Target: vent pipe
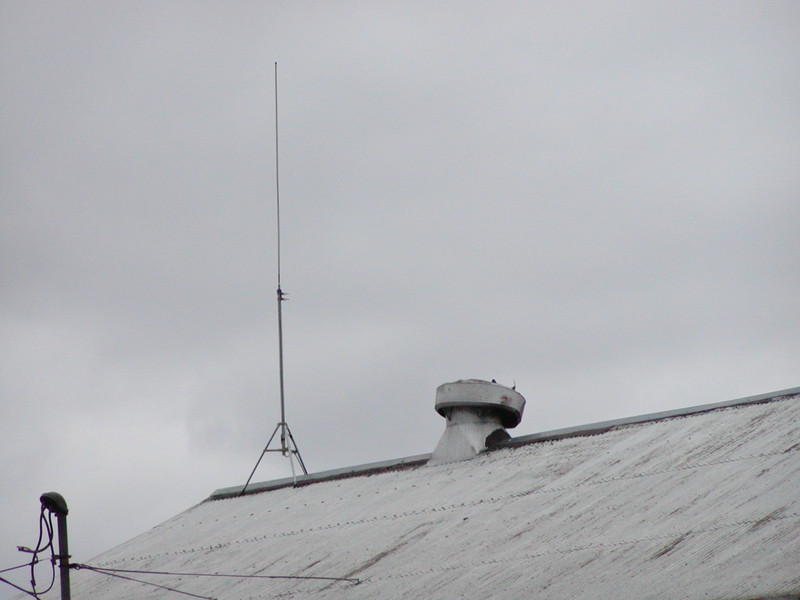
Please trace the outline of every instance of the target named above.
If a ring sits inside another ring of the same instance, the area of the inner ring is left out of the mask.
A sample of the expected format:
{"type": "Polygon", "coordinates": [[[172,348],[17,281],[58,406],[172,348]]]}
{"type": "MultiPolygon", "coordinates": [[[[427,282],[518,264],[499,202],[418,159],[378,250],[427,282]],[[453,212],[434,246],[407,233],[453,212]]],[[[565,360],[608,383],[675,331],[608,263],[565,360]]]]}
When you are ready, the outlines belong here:
{"type": "Polygon", "coordinates": [[[437,388],[435,408],[446,420],[446,428],[428,464],[439,464],[468,459],[510,438],[506,428],[513,428],[520,423],[526,400],[523,396],[511,388],[492,382],[474,379],[467,379],[441,385],[437,388]]]}

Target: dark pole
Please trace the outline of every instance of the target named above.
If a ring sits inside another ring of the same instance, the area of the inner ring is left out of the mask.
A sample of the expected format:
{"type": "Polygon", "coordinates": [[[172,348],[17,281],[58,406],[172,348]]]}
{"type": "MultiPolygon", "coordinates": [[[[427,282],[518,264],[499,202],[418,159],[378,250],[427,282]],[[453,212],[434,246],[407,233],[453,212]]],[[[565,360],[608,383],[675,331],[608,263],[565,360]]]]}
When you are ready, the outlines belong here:
{"type": "Polygon", "coordinates": [[[40,498],[42,505],[51,512],[56,514],[57,520],[59,551],[58,555],[60,570],[61,600],[71,600],[70,579],[70,570],[68,542],[67,521],[68,508],[65,499],[58,492],[50,492],[42,495],[40,498]]]}

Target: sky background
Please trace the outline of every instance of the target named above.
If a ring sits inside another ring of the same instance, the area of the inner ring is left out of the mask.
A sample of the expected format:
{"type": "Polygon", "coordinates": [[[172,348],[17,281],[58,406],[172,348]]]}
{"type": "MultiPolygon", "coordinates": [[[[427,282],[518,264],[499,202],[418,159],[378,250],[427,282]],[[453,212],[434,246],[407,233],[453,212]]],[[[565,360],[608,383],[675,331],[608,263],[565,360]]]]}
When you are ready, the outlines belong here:
{"type": "MultiPolygon", "coordinates": [[[[758,394],[800,385],[800,35],[800,5],[794,2],[176,2],[34,2],[5,0],[0,9],[0,570],[26,561],[16,545],[35,546],[40,493],[58,490],[70,505],[70,551],[82,563],[202,500],[217,488],[243,484],[280,417],[277,354],[275,168],[273,63],[278,61],[283,290],[287,418],[310,472],[433,451],[445,424],[432,408],[437,385],[464,377],[515,384],[529,403],[516,435],[758,394]]],[[[290,475],[288,460],[268,454],[253,480],[261,481],[290,475]]]]}

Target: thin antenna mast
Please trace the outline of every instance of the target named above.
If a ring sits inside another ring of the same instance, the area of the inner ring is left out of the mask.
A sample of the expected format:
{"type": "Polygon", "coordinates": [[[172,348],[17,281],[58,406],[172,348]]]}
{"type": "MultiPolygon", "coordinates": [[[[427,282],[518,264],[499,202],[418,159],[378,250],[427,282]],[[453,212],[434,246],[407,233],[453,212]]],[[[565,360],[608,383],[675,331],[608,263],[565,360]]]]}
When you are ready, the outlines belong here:
{"type": "Polygon", "coordinates": [[[281,287],[281,233],[280,210],[279,157],[278,112],[278,90],[277,61],[274,65],[275,115],[275,155],[277,254],[277,305],[278,327],[279,363],[280,406],[281,415],[280,420],[276,426],[240,494],[244,494],[255,472],[264,456],[267,452],[280,452],[284,456],[289,457],[293,476],[296,480],[294,461],[295,457],[304,474],[308,473],[290,429],[286,420],[285,407],[284,364],[283,343],[282,304],[287,298],[281,287]],[[270,445],[279,431],[280,448],[270,448],[270,445]]]}

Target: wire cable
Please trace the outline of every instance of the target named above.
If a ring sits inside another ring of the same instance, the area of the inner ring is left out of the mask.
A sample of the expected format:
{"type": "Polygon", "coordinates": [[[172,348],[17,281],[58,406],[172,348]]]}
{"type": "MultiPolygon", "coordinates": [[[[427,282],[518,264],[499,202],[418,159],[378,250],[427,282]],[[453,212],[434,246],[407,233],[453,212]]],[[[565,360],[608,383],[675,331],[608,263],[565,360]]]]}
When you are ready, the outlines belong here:
{"type": "MultiPolygon", "coordinates": [[[[0,570],[0,573],[11,572],[9,571],[17,570],[23,568],[30,567],[31,563],[32,562],[26,562],[24,564],[12,567],[7,568],[0,570]]],[[[35,562],[39,562],[38,560],[35,562]]]]}
{"type": "Polygon", "coordinates": [[[30,565],[32,593],[36,595],[47,593],[53,588],[55,581],[55,565],[56,559],[53,544],[53,535],[52,512],[48,510],[45,518],[46,508],[43,503],[41,510],[39,525],[39,537],[37,541],[36,549],[32,551],[33,556],[30,565]],[[38,554],[47,550],[50,549],[51,557],[51,581],[47,589],[41,592],[36,592],[35,566],[39,561],[38,554]],[[46,544],[42,547],[43,534],[46,530],[48,539],[46,544]]]}
{"type": "Polygon", "coordinates": [[[39,599],[39,595],[36,592],[32,592],[17,585],[9,581],[4,578],[0,577],[0,582],[5,583],[18,590],[24,593],[33,597],[39,599]]]}
{"type": "Polygon", "coordinates": [[[4,583],[34,598],[39,598],[41,594],[45,594],[53,588],[55,581],[55,565],[56,559],[53,544],[53,535],[52,512],[48,511],[45,516],[46,507],[42,505],[39,522],[39,533],[35,549],[31,549],[23,546],[18,546],[18,550],[32,555],[31,560],[27,563],[17,566],[3,569],[0,573],[4,573],[15,570],[28,567],[30,568],[30,577],[31,589],[29,590],[15,584],[0,576],[0,583],[4,583]],[[52,557],[50,558],[51,568],[51,581],[47,589],[37,592],[36,587],[35,567],[40,561],[39,554],[49,549],[52,557]],[[47,536],[47,541],[43,544],[45,532],[47,536]]]}
{"type": "Polygon", "coordinates": [[[190,577],[234,578],[271,579],[319,580],[322,581],[342,581],[356,584],[360,583],[360,579],[354,578],[315,576],[264,575],[258,575],[210,573],[175,572],[125,569],[117,569],[93,566],[81,564],[72,564],[71,568],[95,570],[99,572],[118,573],[140,574],[163,575],[190,577]]]}
{"type": "Polygon", "coordinates": [[[70,565],[77,569],[85,569],[100,574],[133,582],[147,585],[168,591],[204,600],[217,600],[216,598],[208,596],[204,596],[150,582],[122,575],[102,569],[91,567],[87,565],[70,565]]]}

